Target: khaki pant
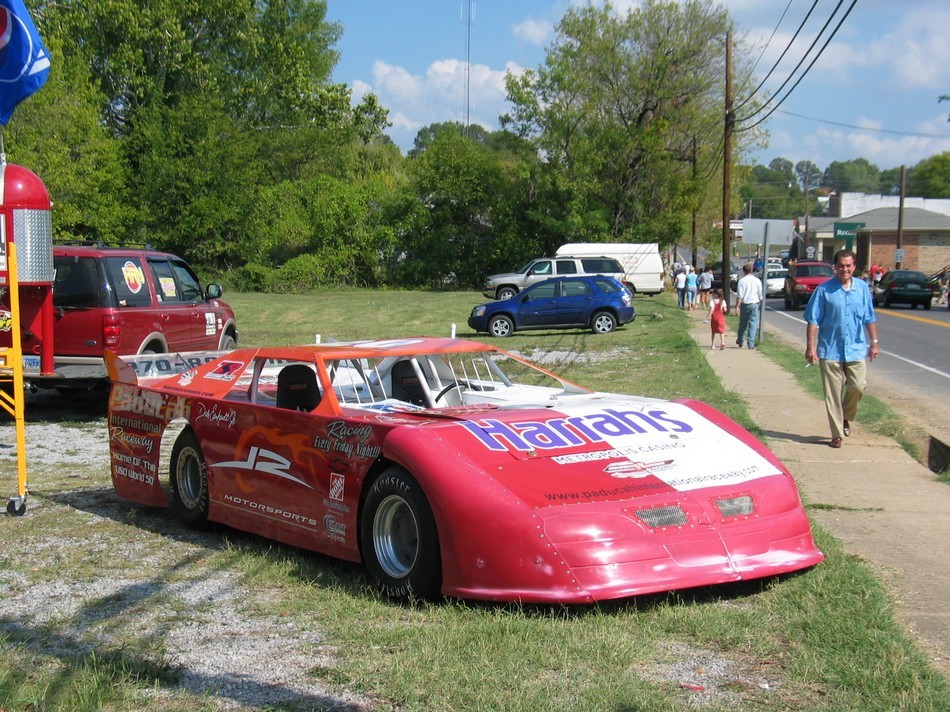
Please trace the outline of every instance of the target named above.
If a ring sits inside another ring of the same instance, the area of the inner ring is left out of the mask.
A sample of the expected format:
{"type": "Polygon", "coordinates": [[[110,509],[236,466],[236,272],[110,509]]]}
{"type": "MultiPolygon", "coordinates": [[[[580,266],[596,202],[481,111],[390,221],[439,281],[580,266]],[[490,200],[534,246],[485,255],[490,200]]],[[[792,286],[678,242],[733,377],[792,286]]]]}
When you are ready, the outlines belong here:
{"type": "Polygon", "coordinates": [[[867,365],[865,360],[844,362],[820,359],[820,368],[824,389],[826,409],[832,438],[843,438],[843,420],[854,421],[857,409],[866,387],[867,365]]]}

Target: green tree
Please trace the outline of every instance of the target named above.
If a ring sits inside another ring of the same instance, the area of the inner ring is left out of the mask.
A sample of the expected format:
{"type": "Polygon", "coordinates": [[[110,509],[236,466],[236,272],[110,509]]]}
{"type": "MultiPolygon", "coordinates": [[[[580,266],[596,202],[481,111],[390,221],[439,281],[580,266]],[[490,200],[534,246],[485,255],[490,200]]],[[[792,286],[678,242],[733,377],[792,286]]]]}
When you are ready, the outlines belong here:
{"type": "Polygon", "coordinates": [[[832,162],[824,172],[823,186],[839,192],[860,192],[874,194],[880,186],[880,169],[863,158],[859,158],[843,162],[839,161],[832,162]]]}
{"type": "Polygon", "coordinates": [[[30,169],[44,181],[53,202],[52,223],[56,239],[78,239],[113,242],[126,238],[128,226],[134,223],[135,213],[127,186],[125,165],[122,159],[120,143],[102,126],[100,110],[102,97],[91,82],[87,66],[63,56],[58,38],[51,34],[43,38],[56,62],[44,87],[18,107],[3,134],[9,159],[30,169]]]}
{"type": "Polygon", "coordinates": [[[950,199],[950,152],[945,152],[930,157],[921,161],[910,170],[907,182],[907,194],[917,197],[950,199]]]}
{"type": "Polygon", "coordinates": [[[795,164],[795,172],[799,185],[805,190],[813,191],[820,187],[822,178],[822,171],[816,164],[809,160],[801,160],[795,164]]]}
{"type": "Polygon", "coordinates": [[[438,132],[424,151],[411,160],[409,167],[413,187],[420,202],[427,208],[428,216],[424,229],[409,238],[401,273],[411,282],[439,285],[453,283],[474,286],[484,275],[486,245],[490,244],[494,225],[492,212],[496,196],[500,194],[502,174],[498,163],[484,144],[463,136],[460,127],[446,127],[438,132]]]}
{"type": "Polygon", "coordinates": [[[759,219],[789,219],[797,217],[804,212],[804,194],[799,184],[791,162],[786,159],[774,159],[767,167],[759,165],[752,166],[746,179],[740,189],[740,195],[745,217],[759,219]]]}
{"type": "Polygon", "coordinates": [[[697,140],[698,175],[709,175],[708,167],[719,162],[715,137],[721,129],[724,39],[730,21],[723,9],[698,1],[680,3],[648,1],[620,16],[609,4],[602,8],[591,5],[569,9],[557,27],[557,34],[542,67],[508,78],[508,94],[514,108],[511,115],[503,118],[503,125],[532,140],[545,160],[546,222],[566,240],[658,241],[668,244],[683,236],[701,191],[692,176],[693,140],[697,140]]]}

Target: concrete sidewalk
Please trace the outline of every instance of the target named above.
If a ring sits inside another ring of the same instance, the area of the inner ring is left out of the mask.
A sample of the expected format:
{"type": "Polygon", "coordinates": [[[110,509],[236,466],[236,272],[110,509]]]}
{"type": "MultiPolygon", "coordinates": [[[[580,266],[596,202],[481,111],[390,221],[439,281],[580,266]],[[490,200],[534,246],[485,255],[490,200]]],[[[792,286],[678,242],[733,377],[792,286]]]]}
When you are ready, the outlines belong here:
{"type": "MultiPolygon", "coordinates": [[[[893,594],[899,616],[938,668],[950,676],[950,486],[938,482],[932,472],[906,454],[894,440],[867,432],[858,421],[852,424],[852,434],[840,449],[832,449],[824,404],[801,388],[791,374],[757,350],[736,347],[735,318],[727,319],[726,350],[709,350],[710,326],[703,323],[703,311],[690,314],[695,321],[693,334],[725,388],[739,394],[747,404],[752,418],[762,429],[767,446],[788,466],[808,504],[823,506],[809,509],[810,518],[831,532],[849,552],[872,564],[893,594]]],[[[872,379],[867,392],[875,392],[872,379]]],[[[766,339],[774,338],[766,329],[766,339]]]]}

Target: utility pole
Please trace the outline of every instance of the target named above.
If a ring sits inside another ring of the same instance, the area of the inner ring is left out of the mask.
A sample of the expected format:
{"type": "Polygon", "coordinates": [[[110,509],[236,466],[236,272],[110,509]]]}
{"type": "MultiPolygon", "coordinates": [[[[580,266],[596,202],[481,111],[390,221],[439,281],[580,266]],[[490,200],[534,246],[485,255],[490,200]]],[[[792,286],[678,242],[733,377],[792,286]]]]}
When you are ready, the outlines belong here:
{"type": "Polygon", "coordinates": [[[731,31],[726,32],[725,77],[725,109],[723,155],[722,234],[722,261],[721,265],[724,300],[726,306],[730,306],[731,236],[730,211],[732,136],[735,118],[733,107],[732,66],[731,31]]]}
{"type": "MultiPolygon", "coordinates": [[[[696,251],[697,253],[697,210],[695,202],[696,197],[694,194],[694,204],[692,210],[691,232],[692,244],[692,265],[695,269],[697,266],[696,251]]],[[[695,135],[692,140],[692,156],[691,154],[693,191],[698,190],[697,183],[697,145],[695,135]]]]}
{"type": "MultiPolygon", "coordinates": [[[[902,250],[903,226],[904,207],[905,193],[906,169],[902,164],[900,174],[900,191],[897,234],[896,241],[896,250],[902,250]]],[[[902,261],[895,260],[895,269],[901,269],[902,265],[902,261]]]]}

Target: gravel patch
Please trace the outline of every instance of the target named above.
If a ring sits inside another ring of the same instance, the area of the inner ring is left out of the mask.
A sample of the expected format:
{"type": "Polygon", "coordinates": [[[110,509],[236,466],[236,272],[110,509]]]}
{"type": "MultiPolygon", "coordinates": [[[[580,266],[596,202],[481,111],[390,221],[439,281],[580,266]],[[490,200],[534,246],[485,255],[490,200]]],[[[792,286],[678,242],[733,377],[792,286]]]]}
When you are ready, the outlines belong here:
{"type": "MultiPolygon", "coordinates": [[[[210,570],[206,560],[222,546],[220,534],[187,531],[167,512],[138,507],[117,498],[110,487],[104,410],[48,413],[43,399],[31,407],[26,428],[29,494],[26,517],[3,517],[0,528],[5,545],[0,550],[0,633],[56,665],[90,654],[130,661],[133,667],[159,670],[162,683],[148,692],[154,699],[191,700],[198,694],[201,704],[223,710],[247,710],[279,705],[286,709],[371,710],[377,706],[372,700],[325,686],[315,672],[334,667],[334,648],[327,645],[325,634],[316,623],[261,613],[274,598],[272,590],[253,590],[242,584],[239,572],[210,570]],[[63,489],[71,475],[93,472],[82,476],[84,487],[63,489]],[[69,577],[58,577],[59,566],[69,567],[69,577]],[[62,531],[75,523],[76,535],[62,531]]],[[[13,423],[0,424],[0,482],[7,497],[16,494],[16,438],[13,423]]]]}

